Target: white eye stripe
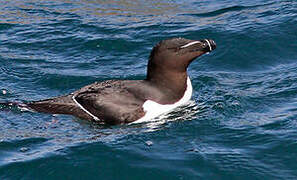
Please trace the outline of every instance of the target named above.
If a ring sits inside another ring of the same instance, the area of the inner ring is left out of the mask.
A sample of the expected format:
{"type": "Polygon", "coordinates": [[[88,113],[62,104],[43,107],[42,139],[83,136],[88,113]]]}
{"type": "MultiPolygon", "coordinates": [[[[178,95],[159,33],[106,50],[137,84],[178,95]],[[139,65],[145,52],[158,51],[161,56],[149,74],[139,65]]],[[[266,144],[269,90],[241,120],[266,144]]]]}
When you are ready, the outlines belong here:
{"type": "Polygon", "coordinates": [[[200,41],[193,41],[195,42],[191,42],[185,45],[181,46],[181,48],[185,48],[195,44],[200,43],[200,41]]]}
{"type": "MultiPolygon", "coordinates": [[[[185,45],[181,46],[181,48],[185,48],[195,44],[200,43],[200,41],[193,41],[195,42],[191,42],[185,45]]],[[[205,40],[207,43],[210,49],[211,52],[212,50],[212,48],[210,43],[209,40],[205,39],[205,40]]]]}

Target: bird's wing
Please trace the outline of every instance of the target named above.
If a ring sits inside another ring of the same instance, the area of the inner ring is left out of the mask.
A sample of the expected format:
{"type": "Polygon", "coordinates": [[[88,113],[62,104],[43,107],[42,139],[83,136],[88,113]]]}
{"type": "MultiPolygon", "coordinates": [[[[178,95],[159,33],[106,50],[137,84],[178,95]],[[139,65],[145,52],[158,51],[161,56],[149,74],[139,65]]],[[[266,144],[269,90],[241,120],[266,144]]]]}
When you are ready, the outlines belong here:
{"type": "Polygon", "coordinates": [[[134,94],[130,92],[121,85],[117,84],[113,84],[107,86],[97,83],[97,85],[89,86],[93,88],[86,89],[75,94],[75,100],[85,109],[98,118],[106,123],[111,124],[119,124],[132,122],[142,117],[145,113],[143,110],[142,106],[144,102],[142,99],[137,98],[134,94]]]}

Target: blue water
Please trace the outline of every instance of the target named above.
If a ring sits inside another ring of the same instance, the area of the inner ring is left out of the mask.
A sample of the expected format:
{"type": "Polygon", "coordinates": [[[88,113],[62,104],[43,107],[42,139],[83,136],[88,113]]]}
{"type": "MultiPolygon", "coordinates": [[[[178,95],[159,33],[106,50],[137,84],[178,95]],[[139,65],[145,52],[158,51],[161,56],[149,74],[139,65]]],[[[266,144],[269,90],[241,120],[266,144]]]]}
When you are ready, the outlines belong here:
{"type": "Polygon", "coordinates": [[[23,101],[38,100],[68,93],[92,82],[110,79],[145,79],[147,60],[151,49],[160,40],[175,37],[194,39],[210,38],[216,41],[217,49],[210,54],[199,58],[191,64],[188,70],[194,89],[193,104],[179,109],[168,116],[149,123],[115,126],[104,126],[64,115],[53,116],[47,114],[23,112],[17,109],[0,110],[0,179],[169,179],[297,179],[297,2],[293,0],[252,0],[164,1],[127,0],[113,1],[78,1],[74,0],[40,1],[2,0],[0,7],[0,101],[23,101]]]}

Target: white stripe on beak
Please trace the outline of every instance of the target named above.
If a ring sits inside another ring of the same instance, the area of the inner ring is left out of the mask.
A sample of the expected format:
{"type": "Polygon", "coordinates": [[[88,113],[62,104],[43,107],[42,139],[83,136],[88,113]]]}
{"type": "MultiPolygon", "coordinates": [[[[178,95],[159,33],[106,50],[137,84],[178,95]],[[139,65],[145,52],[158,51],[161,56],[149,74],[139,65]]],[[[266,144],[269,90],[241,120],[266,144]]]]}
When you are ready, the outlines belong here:
{"type": "Polygon", "coordinates": [[[206,39],[204,40],[207,42],[210,49],[211,52],[212,50],[212,48],[210,42],[206,39]]]}
{"type": "Polygon", "coordinates": [[[200,41],[193,41],[195,42],[191,42],[185,45],[181,46],[181,48],[185,48],[195,44],[200,43],[200,41]]]}

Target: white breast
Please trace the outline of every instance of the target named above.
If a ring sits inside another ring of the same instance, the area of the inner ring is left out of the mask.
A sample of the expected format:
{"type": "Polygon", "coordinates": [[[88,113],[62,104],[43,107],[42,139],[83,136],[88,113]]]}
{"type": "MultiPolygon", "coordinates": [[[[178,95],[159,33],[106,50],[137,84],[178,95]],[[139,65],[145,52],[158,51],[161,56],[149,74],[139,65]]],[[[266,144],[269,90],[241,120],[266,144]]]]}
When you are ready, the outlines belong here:
{"type": "Polygon", "coordinates": [[[156,117],[165,113],[167,113],[180,106],[185,104],[191,99],[192,93],[192,88],[191,81],[189,77],[187,77],[187,87],[185,92],[183,96],[180,100],[173,104],[169,104],[163,105],[153,101],[149,100],[145,101],[144,105],[143,103],[143,108],[145,112],[145,116],[133,122],[134,123],[138,123],[148,121],[156,117]]]}

